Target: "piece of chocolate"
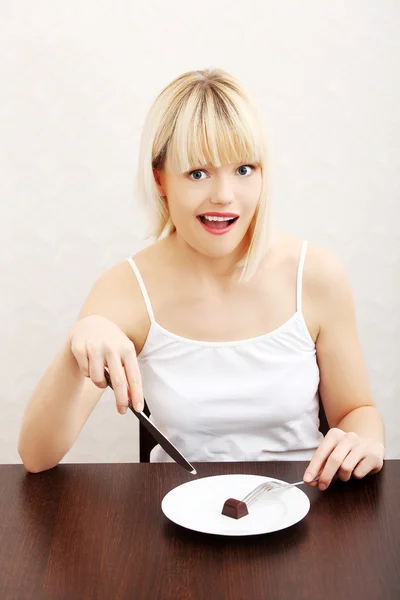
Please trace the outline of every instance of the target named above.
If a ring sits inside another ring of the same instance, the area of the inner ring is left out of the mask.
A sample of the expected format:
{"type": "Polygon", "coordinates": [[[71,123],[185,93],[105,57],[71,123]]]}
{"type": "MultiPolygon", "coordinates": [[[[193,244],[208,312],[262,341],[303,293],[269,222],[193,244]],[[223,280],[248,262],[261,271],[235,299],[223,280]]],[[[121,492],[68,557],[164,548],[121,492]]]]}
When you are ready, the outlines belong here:
{"type": "Polygon", "coordinates": [[[223,506],[222,513],[224,515],[232,518],[239,519],[247,515],[248,515],[248,509],[246,503],[236,499],[231,498],[226,500],[223,506]]]}

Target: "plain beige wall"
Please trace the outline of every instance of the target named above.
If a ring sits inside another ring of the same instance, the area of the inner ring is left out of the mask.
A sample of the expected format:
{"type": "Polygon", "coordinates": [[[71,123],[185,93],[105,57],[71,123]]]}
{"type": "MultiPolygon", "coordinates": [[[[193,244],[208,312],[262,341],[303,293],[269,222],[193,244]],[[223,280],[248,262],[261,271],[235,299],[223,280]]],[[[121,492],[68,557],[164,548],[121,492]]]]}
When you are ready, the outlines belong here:
{"type": "MultiPolygon", "coordinates": [[[[0,255],[0,358],[2,381],[0,401],[0,462],[19,462],[16,446],[24,407],[36,383],[65,338],[95,278],[108,267],[141,249],[144,224],[135,205],[133,188],[141,126],[152,101],[165,84],[186,70],[219,65],[239,78],[260,105],[269,130],[272,198],[278,226],[335,251],[347,266],[355,294],[359,329],[373,392],[387,427],[388,457],[400,457],[399,364],[400,250],[399,238],[400,140],[400,6],[397,2],[368,0],[328,2],[252,0],[245,2],[203,0],[201,4],[179,0],[136,3],[121,0],[111,3],[50,0],[33,3],[21,0],[17,3],[1,2],[0,41],[2,88],[0,103],[1,218],[0,255]]],[[[66,462],[137,461],[137,422],[132,414],[122,417],[116,413],[112,391],[108,390],[85,426],[66,462]]]]}

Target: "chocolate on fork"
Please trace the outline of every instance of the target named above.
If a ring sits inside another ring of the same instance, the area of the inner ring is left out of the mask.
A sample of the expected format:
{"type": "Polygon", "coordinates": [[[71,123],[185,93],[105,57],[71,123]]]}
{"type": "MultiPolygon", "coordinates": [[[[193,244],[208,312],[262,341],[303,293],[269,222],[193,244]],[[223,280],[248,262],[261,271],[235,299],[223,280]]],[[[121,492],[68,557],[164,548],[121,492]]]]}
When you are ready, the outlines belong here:
{"type": "MultiPolygon", "coordinates": [[[[239,519],[249,514],[248,511],[248,506],[259,498],[264,492],[271,491],[278,489],[294,487],[306,483],[302,481],[290,484],[277,481],[269,481],[259,485],[246,496],[243,500],[239,500],[232,498],[227,499],[223,505],[222,514],[232,518],[239,519]]],[[[313,481],[318,481],[320,477],[316,477],[313,481]]]]}

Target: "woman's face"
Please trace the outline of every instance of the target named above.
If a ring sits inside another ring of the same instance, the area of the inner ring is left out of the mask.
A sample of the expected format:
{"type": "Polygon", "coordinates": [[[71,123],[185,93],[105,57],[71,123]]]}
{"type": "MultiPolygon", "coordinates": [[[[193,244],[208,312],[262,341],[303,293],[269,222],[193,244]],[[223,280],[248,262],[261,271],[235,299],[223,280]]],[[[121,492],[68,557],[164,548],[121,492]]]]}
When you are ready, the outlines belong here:
{"type": "Polygon", "coordinates": [[[168,158],[162,171],[153,170],[160,194],[166,197],[171,218],[178,233],[188,245],[204,255],[215,258],[224,257],[235,251],[241,243],[250,225],[260,197],[262,185],[262,174],[260,166],[240,163],[230,164],[219,167],[203,167],[178,175],[168,169],[168,158]]]}

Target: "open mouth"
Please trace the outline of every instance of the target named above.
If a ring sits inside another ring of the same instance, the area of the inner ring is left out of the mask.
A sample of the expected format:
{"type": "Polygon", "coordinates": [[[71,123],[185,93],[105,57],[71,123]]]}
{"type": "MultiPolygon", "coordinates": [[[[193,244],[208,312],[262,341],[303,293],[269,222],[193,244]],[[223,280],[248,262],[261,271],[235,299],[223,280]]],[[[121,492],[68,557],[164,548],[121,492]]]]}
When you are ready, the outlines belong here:
{"type": "Polygon", "coordinates": [[[220,217],[200,215],[196,218],[208,232],[218,234],[226,233],[231,230],[234,225],[239,218],[239,216],[227,217],[220,217]]]}

